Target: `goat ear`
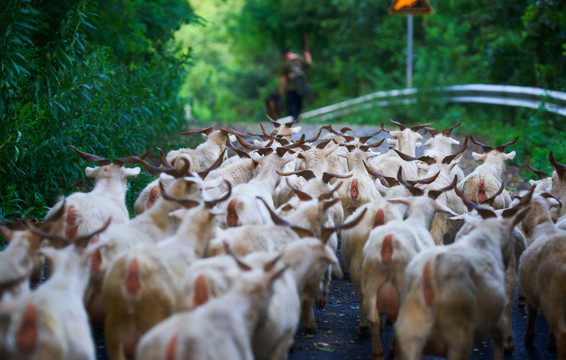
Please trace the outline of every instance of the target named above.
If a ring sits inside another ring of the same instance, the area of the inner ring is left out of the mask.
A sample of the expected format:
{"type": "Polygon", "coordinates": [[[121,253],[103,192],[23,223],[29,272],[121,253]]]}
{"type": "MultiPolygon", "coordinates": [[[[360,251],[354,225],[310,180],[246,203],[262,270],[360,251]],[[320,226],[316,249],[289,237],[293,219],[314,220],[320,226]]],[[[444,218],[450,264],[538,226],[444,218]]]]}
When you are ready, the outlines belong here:
{"type": "Polygon", "coordinates": [[[58,257],[58,251],[56,248],[49,246],[50,247],[45,247],[40,249],[38,253],[45,256],[54,262],[56,262],[58,257]]]}
{"type": "Polygon", "coordinates": [[[434,201],[434,209],[438,212],[443,212],[448,214],[454,217],[459,215],[446,206],[434,201]]]}
{"type": "Polygon", "coordinates": [[[137,176],[140,172],[142,170],[138,167],[133,167],[135,168],[122,168],[121,173],[122,171],[122,176],[126,178],[129,177],[137,176]]]}
{"type": "Polygon", "coordinates": [[[187,211],[187,209],[183,208],[172,211],[168,214],[169,216],[174,217],[180,220],[182,220],[187,211]]]}
{"type": "Polygon", "coordinates": [[[408,207],[411,203],[411,198],[395,198],[393,199],[387,199],[388,202],[395,204],[401,204],[408,205],[408,207]]]}
{"type": "Polygon", "coordinates": [[[87,167],[86,166],[85,171],[86,176],[91,178],[96,176],[96,175],[98,168],[98,167],[87,167]]]}
{"type": "Polygon", "coordinates": [[[515,157],[516,153],[517,152],[513,151],[507,154],[505,154],[505,160],[511,160],[515,157]]]}
{"type": "Polygon", "coordinates": [[[475,152],[472,152],[472,156],[476,161],[485,160],[486,156],[485,152],[484,154],[479,154],[475,152]]]}

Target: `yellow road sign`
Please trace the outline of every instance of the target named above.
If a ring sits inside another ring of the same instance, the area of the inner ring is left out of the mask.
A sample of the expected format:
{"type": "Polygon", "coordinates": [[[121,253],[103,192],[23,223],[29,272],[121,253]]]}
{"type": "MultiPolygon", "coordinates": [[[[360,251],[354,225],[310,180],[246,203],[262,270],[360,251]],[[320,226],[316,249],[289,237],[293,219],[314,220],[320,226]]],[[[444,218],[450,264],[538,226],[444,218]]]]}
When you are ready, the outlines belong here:
{"type": "Polygon", "coordinates": [[[422,15],[431,14],[433,13],[433,9],[427,0],[393,0],[390,4],[388,8],[388,14],[403,14],[422,15]]]}

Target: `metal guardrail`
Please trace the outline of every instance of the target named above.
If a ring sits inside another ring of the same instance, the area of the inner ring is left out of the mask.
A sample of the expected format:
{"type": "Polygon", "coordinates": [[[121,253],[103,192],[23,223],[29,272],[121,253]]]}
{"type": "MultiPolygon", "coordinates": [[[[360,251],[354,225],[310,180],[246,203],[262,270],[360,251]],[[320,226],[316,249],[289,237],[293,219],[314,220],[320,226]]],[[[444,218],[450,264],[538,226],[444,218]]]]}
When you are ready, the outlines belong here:
{"type": "MultiPolygon", "coordinates": [[[[416,103],[418,92],[421,91],[430,96],[436,96],[444,99],[448,102],[459,103],[479,103],[531,108],[536,109],[542,107],[547,111],[566,116],[566,93],[538,88],[503,85],[471,84],[457,85],[421,90],[414,88],[386,91],[379,91],[345,101],[302,113],[303,119],[313,119],[321,121],[326,121],[378,107],[416,103]]],[[[280,122],[292,121],[291,117],[280,118],[280,122]]]]}

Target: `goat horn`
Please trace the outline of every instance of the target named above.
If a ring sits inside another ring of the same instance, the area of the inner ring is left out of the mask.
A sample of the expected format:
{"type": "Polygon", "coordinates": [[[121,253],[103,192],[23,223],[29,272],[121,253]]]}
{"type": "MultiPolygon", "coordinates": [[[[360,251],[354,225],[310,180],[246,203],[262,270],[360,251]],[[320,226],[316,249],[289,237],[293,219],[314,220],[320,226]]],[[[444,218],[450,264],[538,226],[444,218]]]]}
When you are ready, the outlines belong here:
{"type": "Polygon", "coordinates": [[[450,164],[454,159],[465,151],[467,147],[469,135],[468,137],[467,135],[462,146],[459,151],[454,154],[444,157],[442,161],[442,164],[450,164]]]}
{"type": "Polygon", "coordinates": [[[485,153],[492,151],[493,149],[492,147],[484,144],[475,139],[474,137],[470,135],[470,140],[475,144],[481,147],[485,153]]]}
{"type": "Polygon", "coordinates": [[[72,148],[83,160],[88,161],[96,162],[101,166],[107,165],[111,164],[111,160],[92,154],[91,154],[81,151],[74,146],[72,145],[68,145],[68,147],[72,148]]]}
{"type": "Polygon", "coordinates": [[[389,186],[394,186],[399,184],[399,183],[395,178],[387,176],[377,171],[369,166],[365,161],[366,160],[362,160],[362,162],[368,173],[374,177],[374,178],[387,180],[386,181],[388,182],[389,186]]]}
{"type": "Polygon", "coordinates": [[[292,191],[298,196],[301,201],[308,201],[314,199],[310,195],[302,191],[296,187],[290,182],[288,177],[285,178],[287,184],[292,191]]]}
{"type": "Polygon", "coordinates": [[[316,147],[318,149],[323,149],[333,140],[326,140],[324,141],[319,143],[316,147]]]}
{"type": "Polygon", "coordinates": [[[308,143],[309,143],[317,141],[321,134],[323,130],[324,129],[320,128],[315,136],[307,140],[304,141],[308,143]]]}
{"type": "Polygon", "coordinates": [[[233,151],[241,158],[249,158],[251,159],[250,155],[246,152],[242,150],[235,148],[231,142],[229,138],[227,138],[226,143],[227,148],[231,149],[233,151]]]}
{"type": "Polygon", "coordinates": [[[292,227],[292,225],[287,221],[274,212],[264,199],[260,196],[256,196],[256,198],[262,202],[265,206],[268,211],[273,222],[277,225],[292,227]]]}
{"type": "Polygon", "coordinates": [[[553,155],[553,151],[550,151],[549,156],[549,160],[553,166],[558,175],[560,179],[564,179],[566,176],[566,165],[560,163],[556,161],[553,155]]]}
{"type": "Polygon", "coordinates": [[[301,176],[307,180],[307,181],[311,179],[316,177],[312,170],[301,170],[290,172],[284,173],[286,172],[280,172],[277,170],[276,169],[276,173],[281,176],[289,176],[294,175],[301,176]]]}
{"type": "Polygon", "coordinates": [[[514,139],[504,144],[497,147],[496,146],[496,150],[500,152],[504,152],[506,147],[511,145],[515,143],[518,140],[519,136],[518,134],[514,139]]]}
{"type": "Polygon", "coordinates": [[[224,248],[227,254],[233,258],[237,264],[240,269],[244,271],[248,271],[252,270],[252,267],[247,264],[237,255],[236,255],[231,247],[229,242],[225,239],[223,241],[224,248]]]}
{"type": "Polygon", "coordinates": [[[333,188],[331,188],[329,192],[319,195],[318,200],[321,201],[323,201],[332,198],[333,193],[334,193],[342,186],[343,182],[338,182],[336,186],[333,188]]]}
{"type": "Polygon", "coordinates": [[[456,127],[460,126],[463,121],[462,118],[458,123],[451,126],[447,128],[442,131],[442,134],[447,137],[450,137],[451,133],[456,127]]]}
{"type": "Polygon", "coordinates": [[[431,135],[433,137],[441,133],[437,130],[433,128],[429,127],[425,127],[424,130],[425,128],[425,134],[428,131],[431,135]]]}
{"type": "Polygon", "coordinates": [[[47,225],[47,224],[55,222],[62,218],[63,215],[65,214],[66,198],[63,198],[63,200],[60,205],[59,209],[51,214],[41,222],[40,228],[43,228],[43,225],[47,225]]]}
{"type": "Polygon", "coordinates": [[[340,132],[345,134],[348,131],[354,132],[354,130],[352,128],[348,127],[342,127],[344,128],[340,129],[340,132]]]}
{"type": "Polygon", "coordinates": [[[223,163],[225,152],[226,154],[227,149],[225,148],[220,154],[216,161],[207,169],[198,173],[199,176],[203,179],[213,170],[217,169],[223,163]]]}
{"type": "Polygon", "coordinates": [[[160,190],[162,197],[166,200],[175,202],[186,208],[190,208],[195,207],[199,205],[199,202],[194,200],[177,198],[172,196],[166,192],[162,182],[160,180],[159,183],[160,190]]]}
{"type": "Polygon", "coordinates": [[[459,190],[457,186],[454,189],[455,193],[461,198],[464,204],[468,209],[469,211],[476,210],[480,216],[484,219],[490,218],[493,217],[497,217],[496,213],[493,211],[489,209],[485,209],[479,206],[478,204],[471,200],[465,197],[463,193],[459,190]]]}
{"type": "Polygon", "coordinates": [[[86,248],[86,247],[91,239],[96,236],[105,231],[109,226],[111,224],[112,218],[109,218],[102,226],[102,227],[96,230],[89,234],[78,237],[75,239],[71,240],[72,244],[73,242],[77,248],[82,248],[82,249],[86,248]]]}
{"type": "Polygon", "coordinates": [[[534,172],[541,180],[548,178],[549,176],[548,174],[542,171],[536,169],[530,164],[529,159],[527,159],[526,164],[527,168],[534,172]]]}
{"type": "Polygon", "coordinates": [[[365,143],[371,138],[378,135],[379,134],[383,131],[382,129],[378,130],[378,131],[366,136],[362,137],[361,136],[359,140],[361,143],[365,143]]]}
{"type": "Polygon", "coordinates": [[[421,129],[426,127],[432,124],[433,123],[427,123],[425,124],[418,124],[410,128],[411,131],[416,132],[421,129]]]}
{"type": "Polygon", "coordinates": [[[412,181],[407,180],[407,182],[414,184],[429,184],[433,182],[437,179],[440,174],[440,172],[439,170],[436,174],[428,178],[416,180],[410,180],[412,181]]]}
{"type": "Polygon", "coordinates": [[[397,174],[397,179],[401,185],[405,186],[413,196],[421,196],[425,193],[424,192],[423,190],[412,185],[403,179],[402,174],[402,168],[400,165],[397,174]]]}
{"type": "Polygon", "coordinates": [[[205,128],[202,128],[192,129],[178,133],[181,135],[191,135],[197,133],[203,133],[207,135],[208,135],[214,130],[213,127],[209,127],[205,128]]]}
{"type": "Polygon", "coordinates": [[[500,187],[498,191],[489,198],[482,202],[482,204],[486,204],[492,207],[493,207],[493,204],[496,197],[500,195],[503,191],[505,187],[504,186],[504,182],[502,182],[500,187]]]}
{"type": "Polygon", "coordinates": [[[428,192],[428,196],[433,199],[435,199],[443,193],[456,188],[457,183],[458,179],[457,176],[455,176],[452,182],[447,186],[443,188],[436,190],[431,190],[428,192]]]}
{"type": "Polygon", "coordinates": [[[266,118],[273,124],[275,128],[277,128],[281,126],[281,124],[273,119],[267,114],[266,113],[266,118]]]}
{"type": "Polygon", "coordinates": [[[113,163],[121,166],[125,164],[140,164],[144,159],[151,151],[151,149],[148,149],[144,154],[125,157],[123,158],[114,159],[113,163]]]}
{"type": "Polygon", "coordinates": [[[298,118],[290,122],[288,122],[284,124],[283,125],[288,128],[290,128],[295,124],[302,120],[302,117],[298,117],[298,118]]]}
{"type": "Polygon", "coordinates": [[[433,157],[429,156],[423,156],[416,158],[403,153],[396,149],[393,149],[403,160],[408,161],[416,161],[414,160],[422,161],[430,165],[434,164],[437,162],[436,161],[433,157]]]}
{"type": "Polygon", "coordinates": [[[353,176],[353,174],[345,174],[347,175],[333,173],[329,172],[324,172],[322,176],[322,181],[327,184],[328,184],[331,179],[334,178],[338,178],[342,179],[349,178],[353,176]]]}
{"type": "Polygon", "coordinates": [[[242,137],[246,137],[246,134],[243,133],[233,129],[225,128],[223,128],[219,129],[223,132],[232,134],[237,135],[242,137]]]}
{"type": "Polygon", "coordinates": [[[367,211],[366,207],[360,214],[350,221],[346,223],[346,222],[334,227],[328,228],[323,227],[321,233],[321,235],[320,240],[325,244],[327,243],[328,239],[333,232],[335,231],[347,229],[351,228],[355,226],[362,220],[365,215],[367,211]]]}
{"type": "Polygon", "coordinates": [[[403,124],[395,121],[391,119],[390,118],[390,122],[391,122],[399,127],[401,131],[405,130],[406,128],[407,127],[403,124]]]}
{"type": "Polygon", "coordinates": [[[222,202],[226,200],[230,197],[232,190],[232,185],[230,181],[226,180],[224,180],[228,187],[227,191],[224,195],[217,199],[206,201],[204,202],[206,207],[210,209],[211,208],[215,206],[217,204],[222,202]]]}

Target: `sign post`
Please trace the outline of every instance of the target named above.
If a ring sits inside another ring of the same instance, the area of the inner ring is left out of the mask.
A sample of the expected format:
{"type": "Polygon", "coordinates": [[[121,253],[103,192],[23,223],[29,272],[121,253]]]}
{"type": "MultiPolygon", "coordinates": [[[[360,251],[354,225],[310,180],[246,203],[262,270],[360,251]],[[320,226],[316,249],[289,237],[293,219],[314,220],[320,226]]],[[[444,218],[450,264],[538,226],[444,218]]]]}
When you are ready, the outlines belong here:
{"type": "Polygon", "coordinates": [[[403,14],[407,14],[407,55],[406,78],[406,88],[412,88],[412,68],[413,46],[413,15],[423,15],[432,14],[433,10],[427,0],[393,0],[388,7],[388,12],[390,15],[403,14]]]}

